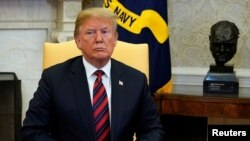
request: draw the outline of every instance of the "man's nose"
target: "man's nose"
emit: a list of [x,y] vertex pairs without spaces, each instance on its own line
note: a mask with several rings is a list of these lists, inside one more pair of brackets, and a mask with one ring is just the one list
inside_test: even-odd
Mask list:
[[101,31],[97,30],[96,33],[96,41],[102,41],[103,40],[103,36]]

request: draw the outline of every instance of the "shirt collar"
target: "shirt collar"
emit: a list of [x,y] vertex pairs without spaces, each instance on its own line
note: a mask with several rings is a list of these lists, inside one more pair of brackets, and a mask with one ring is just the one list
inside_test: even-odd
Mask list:
[[[86,61],[84,57],[82,57],[84,66],[85,66],[86,73],[87,77],[89,77],[93,75],[93,74],[98,68],[95,67]],[[99,70],[100,70],[104,71],[105,75],[109,78],[110,78],[111,62],[111,60],[107,61],[109,62],[104,66],[105,67],[99,68]]]

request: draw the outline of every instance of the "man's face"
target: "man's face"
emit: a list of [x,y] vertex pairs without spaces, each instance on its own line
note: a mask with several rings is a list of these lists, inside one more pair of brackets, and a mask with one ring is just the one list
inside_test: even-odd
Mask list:
[[91,63],[92,62],[97,62],[108,61],[111,56],[117,40],[117,36],[118,36],[113,26],[113,22],[105,18],[92,17],[88,19],[87,19],[79,29],[79,33],[76,37],[76,42],[78,46],[78,47],[82,52],[86,60]]
[[233,38],[232,31],[230,28],[218,28],[215,33],[215,34],[210,36],[210,49],[217,65],[223,65],[233,57],[236,52],[237,48],[237,39]]

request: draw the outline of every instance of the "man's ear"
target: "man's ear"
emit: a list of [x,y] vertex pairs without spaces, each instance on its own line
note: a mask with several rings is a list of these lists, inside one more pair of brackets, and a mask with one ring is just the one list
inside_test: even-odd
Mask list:
[[77,35],[74,37],[75,41],[76,44],[79,49],[81,48],[81,44],[80,43],[81,41],[78,35]]
[[116,40],[118,40],[118,36],[119,36],[118,32],[116,30],[115,37],[116,35]]
[[115,46],[116,46],[118,38],[118,32],[116,32],[115,35],[115,43],[114,41]]

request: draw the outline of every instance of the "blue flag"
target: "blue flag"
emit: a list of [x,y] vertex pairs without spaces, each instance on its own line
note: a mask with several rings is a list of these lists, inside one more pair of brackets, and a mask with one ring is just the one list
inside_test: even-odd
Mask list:
[[169,93],[172,91],[171,70],[170,50],[169,45],[169,32],[167,24],[167,0],[104,0],[103,6],[111,10],[118,15],[118,31],[119,35],[118,40],[133,43],[148,43],[149,47],[149,83],[150,89],[152,93]]

